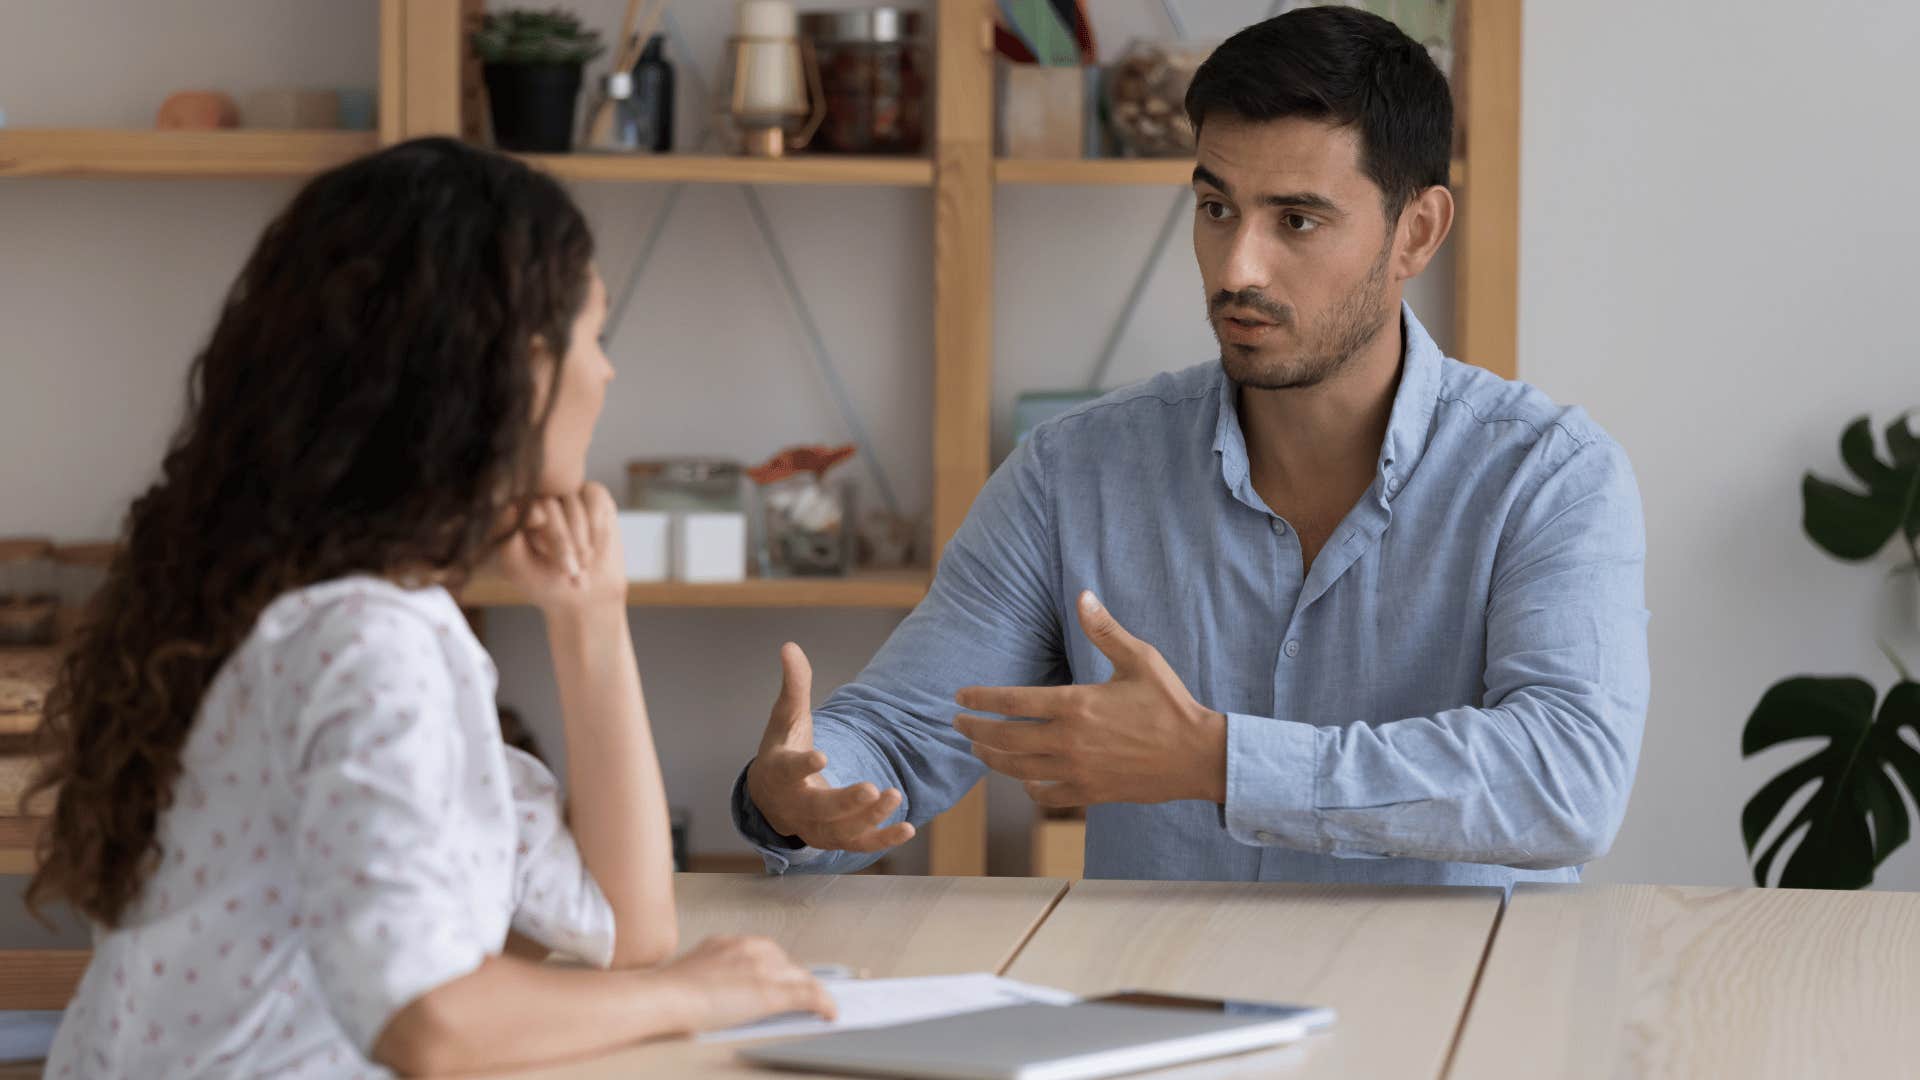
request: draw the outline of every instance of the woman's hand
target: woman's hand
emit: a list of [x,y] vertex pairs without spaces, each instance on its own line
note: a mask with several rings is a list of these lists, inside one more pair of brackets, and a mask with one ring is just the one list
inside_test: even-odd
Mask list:
[[709,937],[672,963],[647,974],[687,999],[691,1032],[720,1029],[787,1012],[811,1012],[831,1021],[837,1015],[834,1001],[819,981],[799,966],[774,942],[762,937]]
[[591,482],[575,495],[537,497],[528,503],[522,528],[503,542],[496,557],[500,572],[549,618],[601,605],[624,608],[626,593],[624,558],[616,525],[616,506],[606,487]]

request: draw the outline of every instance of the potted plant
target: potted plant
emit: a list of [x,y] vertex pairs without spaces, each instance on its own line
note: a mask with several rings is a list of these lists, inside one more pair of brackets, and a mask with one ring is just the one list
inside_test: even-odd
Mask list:
[[560,153],[571,151],[576,103],[584,65],[604,51],[598,32],[584,28],[577,17],[561,9],[545,11],[515,9],[486,14],[480,28],[471,35],[472,46],[483,65],[483,76],[490,104],[495,143],[503,150]]
[[[1910,837],[1910,824],[1902,793],[1920,797],[1920,753],[1905,735],[1920,735],[1920,682],[1885,639],[1879,643],[1900,678],[1882,699],[1871,682],[1856,676],[1794,677],[1771,686],[1749,718],[1742,739],[1742,756],[1751,756],[1786,741],[1825,738],[1826,746],[1781,773],[1758,790],[1742,811],[1742,830],[1749,858],[1795,794],[1814,784],[1811,796],[1779,830],[1752,865],[1756,884],[1765,886],[1784,843],[1798,833],[1802,838],[1777,878],[1782,887],[1853,889],[1871,885],[1876,867]],[[1836,484],[1809,473],[1802,479],[1803,527],[1814,543],[1837,558],[1856,563],[1871,559],[1896,537],[1903,539],[1902,563],[1891,570],[1891,577],[1920,576],[1920,440],[1909,425],[1910,412],[1899,417],[1884,431],[1889,461],[1879,457],[1868,417],[1855,419],[1840,439],[1843,461],[1865,491]]]

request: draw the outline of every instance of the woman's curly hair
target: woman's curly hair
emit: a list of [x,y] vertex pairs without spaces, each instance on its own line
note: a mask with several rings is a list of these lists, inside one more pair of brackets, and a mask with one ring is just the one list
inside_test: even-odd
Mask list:
[[547,408],[591,274],[592,238],[582,215],[560,184],[510,158],[435,137],[400,144],[320,174],[269,225],[227,296],[210,340],[191,366],[184,420],[168,447],[158,481],[132,503],[106,582],[89,605],[48,697],[40,748],[46,763],[34,790],[57,789],[57,801],[26,896],[30,908],[64,900],[104,927],[117,927],[156,865],[158,816],[170,805],[184,747],[204,693],[269,601],[287,591],[349,574],[422,574],[458,582],[491,550],[502,514],[535,483]]

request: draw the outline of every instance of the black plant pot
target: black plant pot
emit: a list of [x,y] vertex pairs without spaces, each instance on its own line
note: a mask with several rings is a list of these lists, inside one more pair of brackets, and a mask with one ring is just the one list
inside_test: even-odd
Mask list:
[[495,144],[503,150],[537,153],[563,153],[571,151],[575,112],[582,76],[582,65],[553,63],[547,64],[484,64],[483,72],[490,105]]

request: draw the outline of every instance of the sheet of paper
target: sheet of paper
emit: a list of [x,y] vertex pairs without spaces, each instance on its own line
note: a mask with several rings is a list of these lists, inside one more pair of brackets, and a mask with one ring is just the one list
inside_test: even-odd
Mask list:
[[1070,1004],[1078,999],[1072,993],[1001,978],[987,973],[884,979],[834,979],[822,980],[838,1005],[839,1019],[830,1023],[810,1014],[790,1013],[698,1036],[700,1041],[720,1042],[779,1037],[791,1037],[916,1021],[1017,1004]]

